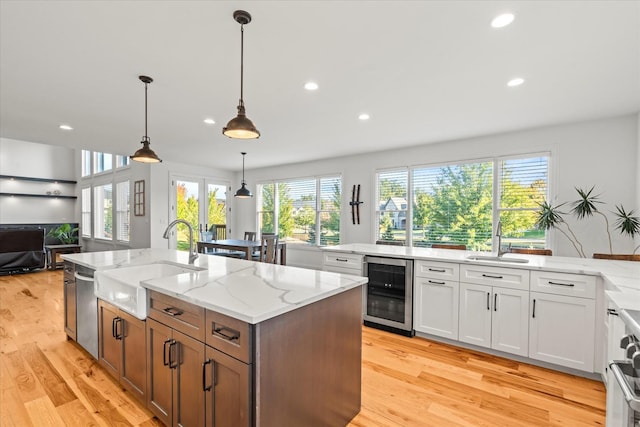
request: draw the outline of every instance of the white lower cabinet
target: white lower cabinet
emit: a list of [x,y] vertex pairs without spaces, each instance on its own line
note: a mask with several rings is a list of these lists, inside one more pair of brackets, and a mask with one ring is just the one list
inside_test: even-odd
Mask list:
[[536,292],[531,292],[531,312],[529,342],[529,357],[535,359],[589,372],[594,372],[595,322],[595,300],[586,298]]
[[416,277],[416,281],[414,287],[414,330],[454,340],[458,340],[458,317],[459,283],[456,281],[432,279],[420,277]]
[[528,320],[529,292],[524,290],[496,287],[484,285],[465,283],[460,283],[459,324],[459,341],[523,356],[528,356]]

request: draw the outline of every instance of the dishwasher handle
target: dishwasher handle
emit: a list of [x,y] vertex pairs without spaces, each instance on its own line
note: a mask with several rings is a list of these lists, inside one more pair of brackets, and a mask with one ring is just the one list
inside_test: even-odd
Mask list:
[[94,278],[92,277],[82,275],[77,272],[75,272],[74,275],[75,278],[79,280],[90,282],[94,282]]

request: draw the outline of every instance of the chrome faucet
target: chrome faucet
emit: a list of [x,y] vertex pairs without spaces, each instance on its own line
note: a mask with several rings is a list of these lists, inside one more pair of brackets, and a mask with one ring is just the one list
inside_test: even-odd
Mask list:
[[179,223],[185,224],[189,230],[189,264],[193,264],[195,260],[199,255],[195,249],[193,243],[193,228],[190,223],[182,219],[176,219],[169,224],[165,230],[163,234],[163,238],[168,239],[169,237],[169,232],[172,227]]
[[506,250],[502,250],[502,224],[499,220],[496,229],[496,236],[498,237],[497,252],[497,256],[500,257],[509,252],[510,250],[510,244],[508,249]]

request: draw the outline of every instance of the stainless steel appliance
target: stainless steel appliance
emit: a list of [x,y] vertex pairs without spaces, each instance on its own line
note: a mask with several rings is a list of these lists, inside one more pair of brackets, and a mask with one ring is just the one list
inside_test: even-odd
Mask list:
[[363,312],[364,325],[370,326],[408,336],[413,336],[412,319],[413,271],[413,260],[366,256],[364,260],[364,273],[369,279],[368,284],[364,285]]
[[619,314],[625,324],[626,334],[622,339],[620,345],[624,349],[625,359],[609,361],[606,425],[610,427],[640,427],[640,311],[622,309]]
[[90,268],[76,264],[74,277],[76,282],[77,324],[76,340],[81,346],[97,359],[98,357],[98,341],[97,300],[94,291],[94,270]]

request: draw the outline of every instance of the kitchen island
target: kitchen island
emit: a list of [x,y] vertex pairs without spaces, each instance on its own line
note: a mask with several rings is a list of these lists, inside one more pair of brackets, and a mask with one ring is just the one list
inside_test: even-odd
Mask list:
[[[272,426],[295,425],[345,425],[360,411],[361,363],[362,285],[367,278],[246,261],[224,257],[200,255],[188,272],[141,281],[141,286],[147,289],[148,316],[145,320],[132,318],[130,322],[144,322],[146,339],[146,385],[137,387],[143,397],[139,399],[167,425],[249,425]],[[188,265],[188,253],[161,249],[141,249],[63,255],[66,262],[99,271],[163,263],[181,266]],[[116,314],[107,321],[99,315],[99,361],[111,354],[105,345],[111,333],[115,341],[126,342],[128,328],[123,315]]]

